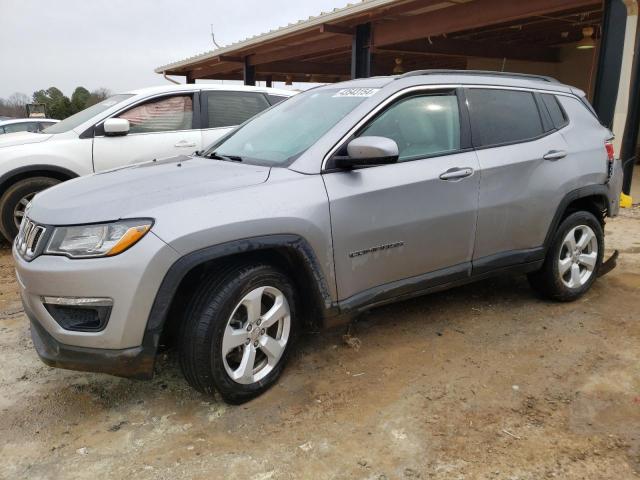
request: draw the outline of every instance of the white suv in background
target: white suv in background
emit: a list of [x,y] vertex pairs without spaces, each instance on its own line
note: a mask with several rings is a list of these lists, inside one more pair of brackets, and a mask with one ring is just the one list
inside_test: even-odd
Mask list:
[[0,231],[10,241],[16,236],[26,206],[36,193],[62,181],[76,177],[135,163],[181,154],[188,155],[207,146],[238,125],[296,92],[266,88],[227,85],[188,84],[153,87],[115,95],[37,133],[6,134],[0,137]]

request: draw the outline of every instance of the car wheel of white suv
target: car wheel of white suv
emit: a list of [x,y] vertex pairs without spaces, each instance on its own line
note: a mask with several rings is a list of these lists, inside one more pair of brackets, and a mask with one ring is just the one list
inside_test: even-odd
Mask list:
[[268,265],[259,264],[250,266],[231,266],[211,274],[198,287],[187,307],[180,334],[180,364],[187,381],[199,391],[206,393],[218,390],[227,402],[237,404],[250,400],[273,385],[283,369],[296,334],[296,315],[294,290],[288,278],[279,271]]
[[580,297],[590,288],[597,276],[603,258],[604,248],[604,234],[601,222],[591,213],[586,211],[579,211],[571,214],[563,220],[556,232],[548,252],[543,266],[539,271],[529,274],[528,278],[533,288],[544,296],[559,301],[571,301]]
[[54,178],[39,176],[20,180],[9,187],[2,196],[0,200],[0,231],[8,241],[12,242],[18,232],[20,224],[24,215],[26,207],[33,197],[39,192],[60,183],[60,180]]

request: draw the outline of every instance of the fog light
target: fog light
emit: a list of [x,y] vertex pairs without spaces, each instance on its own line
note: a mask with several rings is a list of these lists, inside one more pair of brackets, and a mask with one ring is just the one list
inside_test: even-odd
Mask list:
[[42,299],[44,306],[48,312],[61,327],[67,330],[77,331],[94,332],[103,330],[107,324],[113,305],[113,300],[108,298],[66,297],[43,297]]

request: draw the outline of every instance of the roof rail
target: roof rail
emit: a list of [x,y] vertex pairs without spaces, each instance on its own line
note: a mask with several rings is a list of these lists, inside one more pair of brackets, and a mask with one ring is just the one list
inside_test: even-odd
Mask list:
[[398,78],[402,78],[415,76],[426,75],[451,74],[464,75],[492,76],[501,77],[506,77],[527,79],[544,81],[552,83],[560,83],[557,79],[547,76],[531,74],[505,72],[478,70],[466,70],[444,69],[432,69],[428,70],[418,70],[407,72],[399,76]]

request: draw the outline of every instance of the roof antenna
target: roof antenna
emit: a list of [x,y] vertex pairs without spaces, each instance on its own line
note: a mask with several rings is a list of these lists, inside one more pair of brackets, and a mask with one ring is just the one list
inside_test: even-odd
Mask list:
[[221,47],[216,43],[215,39],[215,35],[213,29],[213,24],[210,24],[211,28],[211,34],[213,45],[216,47],[214,48],[220,49]]

